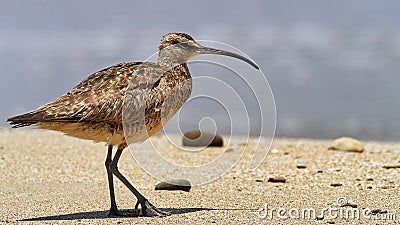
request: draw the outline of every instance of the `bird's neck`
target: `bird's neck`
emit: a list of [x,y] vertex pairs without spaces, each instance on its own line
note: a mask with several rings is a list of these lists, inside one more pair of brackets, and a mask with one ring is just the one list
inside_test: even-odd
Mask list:
[[186,64],[187,60],[186,58],[182,57],[178,54],[173,54],[169,51],[165,51],[161,50],[159,53],[158,58],[158,64],[168,69],[170,69],[176,67],[180,65]]

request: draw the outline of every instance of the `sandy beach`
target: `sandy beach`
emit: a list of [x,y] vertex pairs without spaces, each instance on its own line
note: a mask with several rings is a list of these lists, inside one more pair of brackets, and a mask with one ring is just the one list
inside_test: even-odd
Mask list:
[[[330,150],[333,140],[298,139],[276,138],[266,159],[255,172],[248,171],[248,162],[252,155],[255,140],[251,139],[241,160],[234,168],[217,180],[204,185],[192,187],[191,192],[173,191],[155,191],[154,187],[159,181],[148,174],[138,166],[128,150],[123,153],[119,165],[120,169],[139,191],[161,210],[171,211],[172,215],[167,217],[108,218],[109,196],[104,160],[106,155],[106,149],[104,145],[65,136],[60,133],[29,129],[14,130],[10,129],[0,129],[0,138],[0,223],[75,224],[261,224],[289,223],[294,224],[344,224],[396,224],[400,222],[400,143],[362,141],[365,149],[362,153]],[[136,199],[121,182],[115,181],[117,202],[120,209],[133,209]],[[237,139],[232,140],[235,146],[246,145],[245,140]],[[272,178],[278,179],[278,182],[272,182]],[[234,147],[229,151],[238,151]]]

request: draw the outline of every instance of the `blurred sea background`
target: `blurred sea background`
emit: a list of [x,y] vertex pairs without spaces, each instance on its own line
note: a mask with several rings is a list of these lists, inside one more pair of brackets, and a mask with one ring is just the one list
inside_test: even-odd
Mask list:
[[[2,0],[0,10],[0,126],[9,127],[5,121],[8,117],[35,109],[65,93],[89,75],[101,69],[123,61],[143,61],[156,51],[157,45],[163,34],[173,31],[189,33],[196,39],[220,41],[235,46],[250,56],[263,70],[272,88],[276,102],[277,114],[276,136],[318,138],[332,138],[345,135],[363,139],[386,140],[400,140],[400,1],[347,0],[329,1],[312,0],[294,1],[283,0],[245,1],[128,1],[70,0],[66,1],[36,0],[27,1],[17,0]],[[207,101],[200,102],[198,106],[187,109],[189,114],[212,112],[217,119],[219,111]],[[186,119],[181,122],[183,129],[196,128]],[[192,73],[201,75],[200,66]],[[258,108],[249,107],[250,114]],[[199,89],[207,89],[207,85],[202,85]],[[257,119],[251,123],[260,123]],[[257,129],[251,133],[257,135]]]

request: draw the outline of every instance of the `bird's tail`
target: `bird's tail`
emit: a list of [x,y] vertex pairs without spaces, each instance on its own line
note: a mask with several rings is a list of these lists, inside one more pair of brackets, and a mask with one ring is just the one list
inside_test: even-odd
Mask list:
[[37,123],[42,122],[45,120],[45,113],[42,111],[34,111],[32,112],[26,113],[21,115],[15,116],[7,119],[7,123],[8,121],[12,126],[12,128],[18,128],[27,126],[34,125]]

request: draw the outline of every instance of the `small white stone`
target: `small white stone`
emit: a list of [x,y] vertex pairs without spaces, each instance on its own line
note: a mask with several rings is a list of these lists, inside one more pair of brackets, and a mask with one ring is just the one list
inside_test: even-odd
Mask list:
[[273,149],[272,148],[271,153],[275,154],[280,152],[281,151],[277,149]]

